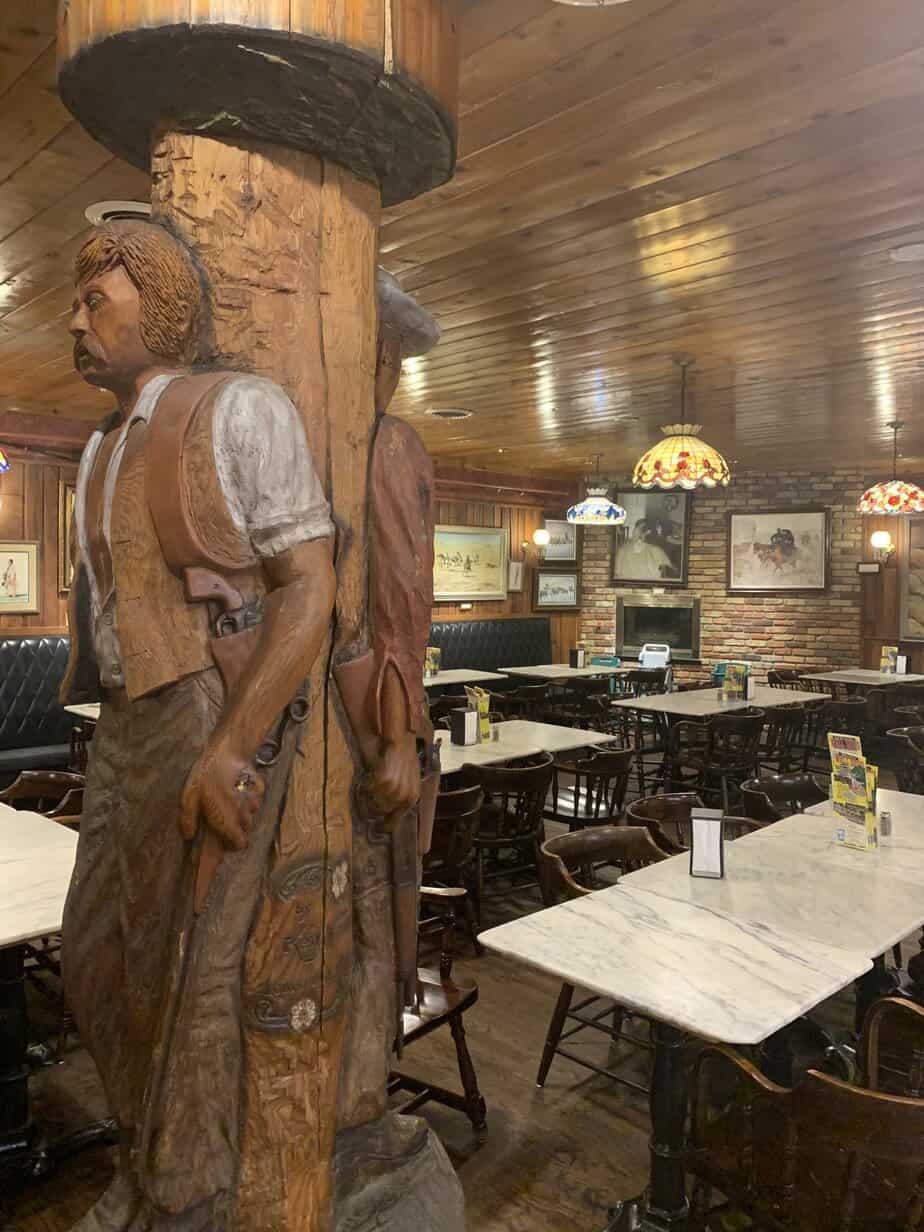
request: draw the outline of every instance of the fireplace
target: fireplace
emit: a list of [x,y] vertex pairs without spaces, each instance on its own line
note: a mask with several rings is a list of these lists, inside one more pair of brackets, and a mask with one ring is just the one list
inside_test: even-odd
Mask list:
[[700,653],[700,599],[692,596],[625,593],[616,598],[616,628],[615,653],[624,658],[636,658],[645,643],[656,643],[670,645],[673,661],[698,660]]

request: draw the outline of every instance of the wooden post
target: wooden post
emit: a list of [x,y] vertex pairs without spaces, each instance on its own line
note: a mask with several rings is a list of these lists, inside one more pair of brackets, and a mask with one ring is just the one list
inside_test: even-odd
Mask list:
[[[352,835],[359,822],[355,802],[357,764],[329,672],[330,664],[366,650],[366,478],[373,421],[376,348],[375,265],[380,204],[403,200],[449,179],[454,161],[456,52],[452,0],[163,0],[62,0],[59,15],[59,84],[63,100],[93,135],[116,153],[151,170],[154,219],[167,223],[196,253],[209,285],[213,313],[209,360],[215,367],[253,371],[282,384],[298,408],[338,526],[338,589],[334,627],[310,680],[310,705],[245,963],[242,1004],[245,1057],[243,1142],[233,1224],[250,1232],[325,1232],[332,1224],[332,1159],[338,1120],[349,1127],[381,1115],[394,1010],[389,948],[354,952]],[[352,1005],[358,987],[367,1001],[356,1063],[343,1061]]]

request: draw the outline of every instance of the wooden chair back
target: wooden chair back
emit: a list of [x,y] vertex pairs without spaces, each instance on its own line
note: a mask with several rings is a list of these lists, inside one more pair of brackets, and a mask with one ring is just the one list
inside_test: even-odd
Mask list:
[[626,695],[634,697],[664,693],[667,676],[667,668],[640,668],[630,671],[624,678]]
[[864,1024],[858,1056],[858,1063],[866,1085],[869,1089],[917,1099],[924,1099],[924,1007],[905,998],[890,997],[880,999],[870,1008]]
[[900,757],[895,771],[898,789],[904,792],[924,795],[924,725],[890,729],[886,734],[888,738],[899,743],[901,747]]
[[781,772],[785,773],[796,761],[797,753],[806,723],[806,713],[803,706],[795,705],[774,709],[768,712],[760,747],[760,760],[772,760],[778,764]]
[[496,766],[465,766],[462,771],[464,783],[477,783],[483,788],[484,798],[479,815],[478,834],[495,842],[500,839],[514,840],[539,835],[543,822],[543,810],[552,775],[553,759],[551,754],[543,753],[531,758],[523,758],[520,765]]
[[828,794],[811,775],[796,775],[774,774],[746,781],[741,786],[745,814],[752,819],[764,822],[776,821],[788,816],[804,812],[810,806],[820,803],[828,798]]
[[47,814],[56,809],[72,789],[84,789],[85,776],[77,772],[37,770],[33,771],[23,771],[11,785],[0,793],[0,801],[13,807]]
[[702,800],[696,793],[669,793],[636,799],[626,809],[626,819],[630,825],[645,826],[658,846],[669,854],[675,854],[686,849],[690,825],[691,808],[704,806]]
[[506,717],[524,719],[536,721],[541,720],[543,711],[546,705],[548,687],[546,683],[520,686],[504,694],[492,694],[491,703],[493,709],[496,701]]
[[[692,1097],[690,1172],[720,1189],[760,1227],[778,1232],[893,1232],[924,1228],[924,1100],[903,1098],[861,1088],[810,1069],[801,1084],[791,1090],[777,1086],[729,1048],[708,1046],[698,1056],[691,1075]],[[738,1085],[733,1089],[709,1070],[720,1057],[734,1073]]]
[[[589,756],[580,756],[571,760],[560,755],[555,759],[551,794],[553,819],[568,824],[581,824],[597,826],[615,822],[622,813],[629,779],[633,766],[634,748],[614,749],[594,748]],[[559,779],[563,773],[574,777],[573,787],[562,791]]]
[[[564,900],[579,898],[593,891],[588,870],[597,865],[604,864],[614,866],[622,873],[630,872],[669,857],[653,840],[645,826],[598,826],[552,838],[543,843],[540,849],[539,865],[540,883],[543,901],[547,907]],[[580,870],[586,870],[581,882],[573,875]]]
[[461,870],[471,857],[480,816],[484,793],[480,784],[476,783],[461,789],[438,793],[430,849],[423,861],[423,870],[428,872],[438,867],[451,879],[457,878]]
[[708,725],[709,736],[706,753],[708,769],[727,769],[748,768],[756,764],[765,717],[765,712],[757,707],[746,711],[713,716]]
[[767,681],[769,686],[789,689],[795,691],[801,690],[802,673],[795,669],[776,668],[768,670]]

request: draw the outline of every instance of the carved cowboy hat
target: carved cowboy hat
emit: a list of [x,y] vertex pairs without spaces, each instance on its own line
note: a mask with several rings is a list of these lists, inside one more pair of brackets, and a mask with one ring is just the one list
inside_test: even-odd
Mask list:
[[440,339],[440,328],[435,319],[410,296],[402,290],[396,278],[381,267],[377,267],[376,289],[381,324],[397,331],[401,338],[401,353],[403,357],[422,355],[431,350]]

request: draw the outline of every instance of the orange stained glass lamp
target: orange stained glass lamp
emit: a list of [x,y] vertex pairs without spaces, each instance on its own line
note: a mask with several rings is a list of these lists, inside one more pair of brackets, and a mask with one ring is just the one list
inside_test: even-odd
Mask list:
[[687,370],[689,361],[681,362],[681,423],[661,427],[666,437],[646,452],[636,465],[633,475],[633,485],[646,489],[657,487],[664,489],[680,488],[690,490],[700,487],[727,486],[730,480],[730,471],[725,458],[715,449],[699,438],[701,426],[685,422]]
[[891,480],[875,484],[863,493],[856,510],[863,515],[895,515],[924,513],[924,491],[916,485],[897,478],[897,446],[898,432],[904,425],[904,421],[896,420],[890,422],[888,426],[893,429],[893,475]]
[[0,451],[0,474],[7,473],[10,469],[10,464],[9,460],[1,448]]

